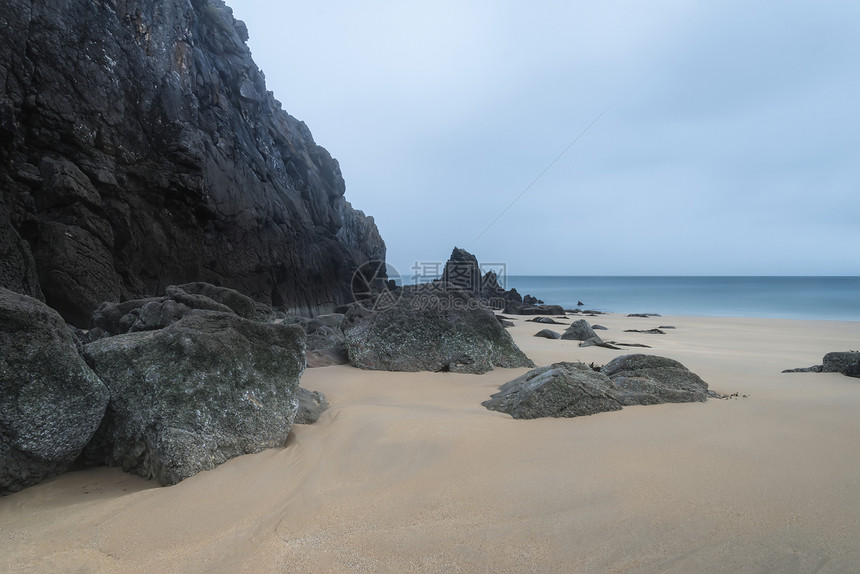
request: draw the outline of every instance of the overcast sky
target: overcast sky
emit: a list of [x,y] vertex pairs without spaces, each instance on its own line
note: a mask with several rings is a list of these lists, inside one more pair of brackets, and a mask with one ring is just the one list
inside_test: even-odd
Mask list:
[[[481,262],[505,262],[510,275],[860,275],[860,2],[782,1],[447,1],[300,1],[227,0],[237,18],[247,23],[253,57],[286,111],[307,123],[317,142],[339,160],[353,206],[374,217],[388,248],[388,261],[407,275],[414,262],[444,261],[455,244],[474,252]],[[541,177],[541,174],[586,129],[585,133]]]

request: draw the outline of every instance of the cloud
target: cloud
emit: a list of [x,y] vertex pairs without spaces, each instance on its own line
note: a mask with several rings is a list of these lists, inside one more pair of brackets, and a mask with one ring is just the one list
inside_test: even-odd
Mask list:
[[[855,59],[860,50],[860,6],[852,2],[652,2],[614,1],[597,3],[546,1],[526,5],[512,2],[357,3],[324,1],[300,4],[230,0],[237,17],[248,23],[255,60],[267,74],[269,85],[290,113],[306,121],[319,142],[341,161],[351,203],[376,217],[394,265],[408,268],[415,260],[445,259],[453,245],[471,246],[480,259],[506,261],[516,274],[620,273],[695,274],[860,273],[860,255],[845,246],[859,244],[860,229],[851,218],[860,208],[860,172],[855,157],[860,145],[860,84]],[[474,245],[475,239],[583,129],[608,106],[607,114]]]

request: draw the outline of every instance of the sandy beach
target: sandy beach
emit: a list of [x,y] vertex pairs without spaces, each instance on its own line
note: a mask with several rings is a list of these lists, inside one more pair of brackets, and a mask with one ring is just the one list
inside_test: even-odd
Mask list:
[[[666,317],[644,318],[605,314],[588,320],[610,328],[599,333],[607,340],[652,345],[643,351],[680,360],[719,393],[740,395],[728,400],[640,407],[572,419],[516,420],[480,406],[500,386],[528,369],[498,369],[484,375],[372,372],[341,366],[306,370],[301,385],[326,394],[332,406],[314,426],[296,426],[285,448],[244,456],[167,489],[110,468],[71,472],[0,500],[0,571],[7,572],[644,572],[849,572],[860,564],[860,380],[836,374],[781,374],[782,369],[819,364],[825,352],[860,348],[860,323],[726,318]],[[510,333],[537,366],[566,359],[603,364],[626,352],[532,337],[542,326],[518,318]],[[664,335],[624,333],[623,329],[646,329],[671,325]]]

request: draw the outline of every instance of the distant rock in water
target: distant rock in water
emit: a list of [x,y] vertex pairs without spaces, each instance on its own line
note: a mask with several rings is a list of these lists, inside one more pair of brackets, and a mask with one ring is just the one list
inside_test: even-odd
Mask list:
[[511,337],[482,300],[472,297],[467,291],[440,283],[405,286],[396,294],[398,298],[386,299],[374,305],[352,305],[346,314],[343,326],[350,363],[363,369],[400,371],[444,371],[470,373],[484,373],[496,367],[535,366],[517,346]]
[[385,260],[385,247],[372,218],[352,208],[344,197],[345,186],[338,163],[314,141],[307,126],[284,112],[267,87],[245,44],[249,33],[222,0],[141,0],[94,2],[0,0],[4,36],[0,46],[0,259],[0,285],[44,300],[68,321],[84,329],[99,302],[143,299],[172,286],[198,281],[228,287],[256,300],[310,316],[351,300],[351,276],[363,263]]
[[107,388],[79,355],[76,341],[58,313],[36,299],[0,288],[0,496],[15,492],[65,470],[77,457],[96,431],[103,417],[109,396]]

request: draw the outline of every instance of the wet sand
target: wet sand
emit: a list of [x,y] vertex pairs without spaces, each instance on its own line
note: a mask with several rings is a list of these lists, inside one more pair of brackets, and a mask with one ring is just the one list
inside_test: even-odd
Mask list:
[[[621,353],[646,352],[678,359],[722,394],[739,393],[736,399],[630,408],[588,417],[518,421],[480,406],[498,387],[528,369],[499,369],[484,375],[371,372],[344,366],[306,370],[301,385],[326,393],[332,405],[315,426],[296,426],[285,448],[244,456],[167,489],[112,468],[72,472],[0,500],[0,572],[845,572],[855,570],[860,558],[860,380],[836,374],[781,374],[782,369],[818,364],[825,352],[860,348],[860,323],[689,317],[629,318],[620,314],[587,318],[610,328],[598,333],[606,340],[649,344],[654,348],[617,351],[531,336],[546,326],[517,320],[510,332],[538,366],[565,359],[603,364]],[[664,336],[622,332],[626,329],[647,329],[672,324]]]

